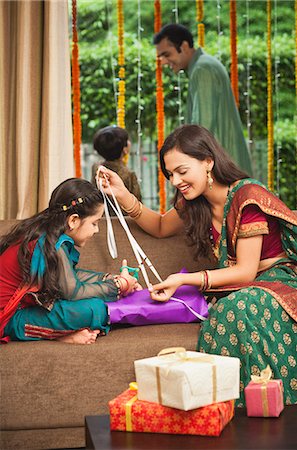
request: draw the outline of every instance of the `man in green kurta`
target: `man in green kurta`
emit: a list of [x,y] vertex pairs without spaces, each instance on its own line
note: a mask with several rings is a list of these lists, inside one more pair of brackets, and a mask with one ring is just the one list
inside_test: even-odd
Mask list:
[[205,53],[201,48],[195,49],[193,43],[193,37],[187,28],[179,24],[170,24],[165,26],[153,37],[157,52],[162,64],[167,65],[176,73],[182,70],[186,70],[189,78],[187,104],[186,123],[200,124],[213,133],[216,138],[239,166],[249,174],[253,174],[250,156],[243,133],[242,125],[231,87],[229,76],[225,68],[218,59]]

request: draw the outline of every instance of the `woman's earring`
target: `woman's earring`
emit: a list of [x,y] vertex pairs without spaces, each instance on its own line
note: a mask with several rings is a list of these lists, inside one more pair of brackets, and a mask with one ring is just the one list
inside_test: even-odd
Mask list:
[[208,186],[211,191],[212,187],[214,181],[211,175],[211,169],[208,168],[207,171],[207,178]]

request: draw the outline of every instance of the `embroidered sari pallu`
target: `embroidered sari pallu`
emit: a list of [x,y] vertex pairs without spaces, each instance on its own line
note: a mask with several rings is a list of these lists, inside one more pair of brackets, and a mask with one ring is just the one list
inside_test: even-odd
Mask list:
[[240,398],[237,402],[238,407],[245,405],[244,388],[249,383],[251,375],[258,375],[269,364],[275,379],[282,379],[284,388],[284,399],[286,404],[297,403],[296,349],[297,327],[296,321],[297,313],[297,216],[276,197],[254,180],[247,179],[240,182],[231,191],[226,202],[219,251],[219,267],[223,268],[233,264],[235,260],[235,251],[243,208],[250,204],[256,205],[267,215],[277,219],[280,225],[281,241],[286,257],[279,259],[275,264],[259,273],[254,282],[242,285],[230,286],[217,290],[221,298],[217,302],[210,311],[210,316],[203,324],[197,347],[198,351],[233,356],[237,356],[241,359],[240,388]]

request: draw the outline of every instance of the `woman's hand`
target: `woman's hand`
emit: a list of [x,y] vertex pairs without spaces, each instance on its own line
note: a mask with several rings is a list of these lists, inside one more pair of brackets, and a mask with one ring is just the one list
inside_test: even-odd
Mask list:
[[102,180],[102,188],[104,192],[108,195],[111,195],[111,190],[117,199],[123,197],[129,193],[122,180],[117,173],[109,169],[108,169],[104,166],[100,166],[100,171],[99,169],[98,175]]
[[120,291],[122,296],[127,296],[127,295],[136,291],[142,290],[142,287],[134,276],[130,275],[127,266],[127,260],[124,259],[122,262],[122,266],[121,273],[119,277],[120,282],[123,288],[124,289]]
[[168,301],[173,294],[175,293],[176,289],[182,285],[183,283],[181,274],[171,274],[167,279],[160,283],[153,285],[149,287],[149,291],[153,300],[160,301]]

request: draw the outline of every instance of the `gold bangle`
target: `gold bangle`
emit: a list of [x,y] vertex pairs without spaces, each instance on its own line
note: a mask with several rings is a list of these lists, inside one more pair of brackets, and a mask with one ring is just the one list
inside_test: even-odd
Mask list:
[[122,206],[121,207],[126,213],[130,215],[133,211],[136,205],[138,200],[137,200],[136,196],[132,194],[133,195],[133,199],[132,206],[128,208],[126,208]]
[[211,289],[212,285],[211,280],[211,272],[208,270],[206,270],[206,271],[208,278],[208,284],[206,289],[209,290],[207,289]]
[[140,202],[138,202],[138,210],[135,215],[131,213],[132,214],[129,214],[131,218],[135,220],[139,218],[141,215],[143,211],[143,204]]
[[200,289],[202,292],[205,288],[205,281],[206,283],[205,276],[205,272],[203,271],[200,272],[201,276],[201,284]]

